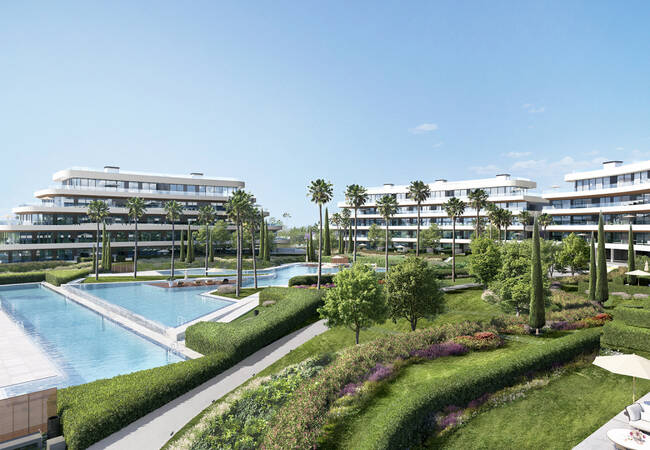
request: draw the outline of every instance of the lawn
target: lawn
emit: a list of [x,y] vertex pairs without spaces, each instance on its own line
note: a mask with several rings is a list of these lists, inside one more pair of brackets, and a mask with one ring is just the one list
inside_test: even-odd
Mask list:
[[[632,378],[613,374],[594,366],[588,367],[574,371],[552,381],[542,389],[531,392],[524,398],[485,412],[472,419],[469,423],[442,438],[432,438],[428,443],[428,448],[462,449],[473,448],[549,448],[566,449],[576,445],[632,402]],[[637,396],[650,391],[650,380],[637,380]]]
[[210,292],[210,294],[234,299],[242,299],[249,296],[254,294],[263,290],[265,288],[242,288],[238,297],[235,292],[221,293],[217,290]]

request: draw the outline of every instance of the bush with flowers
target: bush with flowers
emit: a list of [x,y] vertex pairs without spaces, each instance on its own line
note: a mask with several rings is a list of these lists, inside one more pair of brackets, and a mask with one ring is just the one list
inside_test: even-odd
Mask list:
[[453,342],[460,344],[471,350],[482,350],[493,349],[503,346],[503,339],[497,334],[490,332],[478,332],[473,335],[467,335],[459,336],[453,339]]

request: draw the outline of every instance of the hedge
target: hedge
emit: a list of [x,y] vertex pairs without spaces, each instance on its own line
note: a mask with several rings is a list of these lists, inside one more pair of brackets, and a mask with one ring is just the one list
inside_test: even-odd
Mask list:
[[615,309],[614,314],[615,319],[621,321],[625,324],[633,327],[650,328],[650,309],[646,309],[624,306],[620,306]]
[[[290,287],[300,285],[310,285],[317,284],[317,275],[300,275],[290,278],[288,285]],[[333,283],[333,279],[335,274],[321,274],[321,284]]]
[[45,271],[36,271],[34,272],[6,273],[0,273],[0,285],[21,283],[40,282],[45,281],[46,273]]
[[187,347],[204,354],[222,353],[227,354],[234,353],[240,356],[244,357],[295,330],[307,321],[317,317],[317,309],[322,303],[323,291],[286,288],[271,288],[263,290],[260,294],[260,301],[273,300],[277,302],[272,308],[252,320],[230,324],[214,322],[200,322],[189,327],[185,334]]
[[[436,270],[436,278],[446,278],[451,277],[452,273],[452,267],[436,267],[435,272]],[[457,277],[470,277],[469,269],[465,267],[460,267],[462,268],[457,267],[455,273]]]
[[60,286],[61,284],[65,284],[77,279],[87,276],[91,271],[91,269],[79,269],[75,270],[58,270],[50,271],[46,272],[45,277],[45,281],[56,286]]
[[418,445],[430,432],[431,413],[443,410],[446,406],[465,404],[486,393],[495,391],[513,384],[528,372],[548,369],[554,364],[570,361],[580,354],[597,350],[599,346],[600,328],[592,328],[536,346],[524,349],[495,364],[483,367],[479,370],[474,370],[460,376],[450,377],[443,382],[432,384],[429,390],[421,392],[421,395],[412,402],[405,404],[395,404],[388,414],[380,419],[384,426],[381,433],[367,435],[365,440],[357,443],[357,448],[387,449],[400,448],[412,448]]
[[62,419],[63,431],[68,448],[72,450],[86,448],[212,378],[261,348],[292,331],[317,314],[316,310],[320,303],[322,292],[283,288],[268,288],[261,292],[269,291],[266,298],[272,297],[280,300],[269,310],[252,320],[230,324],[203,322],[193,325],[186,330],[186,343],[190,347],[204,352],[207,356],[164,366],[62,389],[58,394],[58,413]]
[[628,349],[646,351],[650,350],[650,329],[627,325],[619,320],[615,320],[606,324],[603,328],[602,343],[603,347],[614,349]]
[[72,262],[56,261],[36,261],[32,262],[8,263],[0,264],[0,272],[4,273],[7,272],[30,272],[41,271],[45,269],[50,269],[64,266],[73,264]]

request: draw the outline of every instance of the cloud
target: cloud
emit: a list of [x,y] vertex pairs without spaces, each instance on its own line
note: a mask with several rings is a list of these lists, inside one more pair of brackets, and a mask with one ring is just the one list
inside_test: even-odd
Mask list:
[[434,123],[423,123],[409,130],[409,131],[414,134],[421,134],[430,132],[435,131],[438,129],[438,125]]
[[624,147],[618,146],[620,147],[616,147],[615,150],[620,151],[624,150]]
[[544,113],[545,111],[545,107],[543,106],[537,106],[533,104],[527,103],[523,104],[521,107],[529,113],[532,114]]
[[514,170],[520,169],[532,169],[540,167],[542,167],[546,164],[546,160],[531,160],[533,159],[529,160],[518,161],[513,164],[511,168]]
[[480,166],[474,166],[470,167],[470,170],[478,174],[484,175],[487,174],[495,175],[495,174],[500,172],[500,170],[497,166],[493,164],[488,164],[490,165]]
[[435,144],[434,143],[432,147],[434,148],[438,148],[443,146],[444,144],[444,142],[439,142]]
[[510,158],[520,158],[526,156],[528,156],[532,153],[530,152],[509,152],[504,155]]

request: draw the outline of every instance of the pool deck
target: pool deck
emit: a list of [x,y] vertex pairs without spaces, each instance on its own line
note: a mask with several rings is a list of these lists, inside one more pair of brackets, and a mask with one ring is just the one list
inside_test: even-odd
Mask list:
[[60,375],[57,369],[39,347],[33,343],[31,338],[13,320],[0,310],[0,347],[0,398],[5,398],[4,388],[13,385],[42,379]]
[[[614,429],[634,429],[628,424],[629,420],[622,410],[609,421],[602,426],[574,448],[574,450],[609,450],[614,448],[614,444],[607,436],[607,431]],[[650,401],[650,393],[647,393],[646,395],[637,400],[637,402]]]

